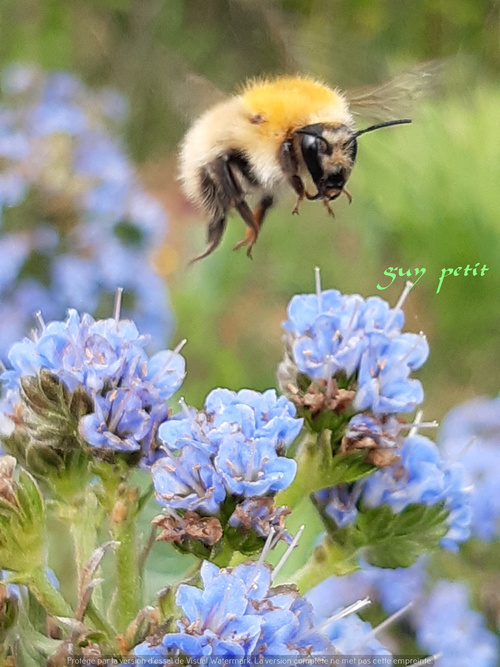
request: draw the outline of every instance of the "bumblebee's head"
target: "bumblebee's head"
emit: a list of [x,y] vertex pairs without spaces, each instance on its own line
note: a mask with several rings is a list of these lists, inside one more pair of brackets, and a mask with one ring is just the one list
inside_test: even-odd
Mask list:
[[384,127],[401,124],[411,123],[410,119],[402,119],[374,125],[359,131],[355,131],[346,125],[342,124],[337,126],[319,123],[306,126],[295,131],[299,137],[301,154],[307,169],[317,189],[317,194],[311,198],[332,200],[337,198],[341,193],[352,171],[357,153],[357,138],[363,134]]

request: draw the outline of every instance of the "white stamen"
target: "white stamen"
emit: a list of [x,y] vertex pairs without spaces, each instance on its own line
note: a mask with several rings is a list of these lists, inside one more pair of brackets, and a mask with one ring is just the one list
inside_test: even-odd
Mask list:
[[273,547],[272,544],[275,533],[276,532],[274,527],[271,527],[270,531],[258,560],[257,563],[256,570],[261,567],[268,554],[269,554]]
[[113,311],[113,315],[116,325],[118,325],[120,320],[123,291],[123,287],[120,287],[116,290],[114,307]]
[[367,597],[366,597],[346,607],[337,613],[326,620],[319,626],[318,625],[317,630],[321,630],[331,624],[353,613],[357,613],[359,611],[363,609],[371,604],[371,600]]
[[185,416],[189,423],[192,429],[198,436],[201,441],[205,443],[209,441],[205,435],[201,427],[190,412],[188,407],[183,396],[180,398],[179,403]]
[[185,345],[187,343],[187,339],[182,339],[171,353],[173,357],[174,356],[177,355],[182,349]]
[[386,331],[391,327],[397,314],[401,309],[408,295],[414,284],[410,281],[407,281],[404,288],[402,293],[399,298],[394,308],[391,316],[383,329]]
[[35,318],[37,321],[41,331],[44,331],[46,326],[42,315],[41,311],[37,311],[35,314]]
[[417,434],[420,427],[423,415],[423,410],[419,410],[416,415],[412,426],[408,434],[408,437],[413,437]]
[[273,582],[284,565],[285,564],[294,548],[296,547],[300,539],[305,528],[305,525],[302,525],[290,544],[280,560],[274,569],[272,577]]
[[258,560],[256,561],[252,577],[248,583],[247,588],[248,592],[253,586],[256,578],[257,578],[259,571],[262,567],[267,556],[274,547],[276,543],[272,544],[276,533],[275,527],[271,527],[270,531]]
[[424,658],[416,663],[412,663],[412,667],[430,667],[436,664],[436,660],[437,661],[442,657],[443,653],[439,651],[439,653],[434,654],[425,658]]
[[321,282],[320,269],[319,267],[315,267],[315,288],[316,294],[318,301],[318,314],[321,314],[322,310],[321,297]]
[[366,645],[370,640],[374,638],[383,630],[388,626],[393,623],[399,618],[403,615],[413,606],[413,602],[411,602],[404,607],[393,614],[375,628],[369,633],[365,637],[362,643],[355,647],[354,651],[357,651]]
[[406,425],[402,425],[402,431],[406,428],[410,428],[408,435],[408,437],[412,437],[417,434],[417,432],[423,429],[428,428],[438,428],[440,423],[434,420],[430,422],[421,422],[417,423],[416,421],[412,423]]

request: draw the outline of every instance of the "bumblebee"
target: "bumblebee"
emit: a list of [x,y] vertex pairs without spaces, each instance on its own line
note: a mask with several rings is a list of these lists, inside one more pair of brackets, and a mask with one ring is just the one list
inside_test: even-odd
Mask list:
[[[193,125],[185,137],[180,150],[180,179],[187,198],[206,214],[208,221],[208,247],[193,262],[210,255],[221,242],[229,212],[235,208],[247,226],[244,238],[234,246],[234,250],[246,246],[250,258],[266,215],[285,185],[291,186],[297,197],[293,213],[297,214],[303,200],[321,200],[333,216],[329,203],[343,194],[351,201],[351,196],[345,186],[356,160],[358,136],[379,128],[412,122],[408,119],[390,120],[357,131],[346,97],[338,91],[310,78],[284,76],[275,79],[249,82],[241,93],[217,104],[204,113]],[[247,201],[248,195],[257,195],[258,203],[253,212]],[[306,189],[305,180],[314,185],[315,193]]]

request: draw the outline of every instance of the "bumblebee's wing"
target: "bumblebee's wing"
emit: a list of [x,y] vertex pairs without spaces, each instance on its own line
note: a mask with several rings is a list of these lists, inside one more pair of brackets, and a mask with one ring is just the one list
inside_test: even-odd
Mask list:
[[191,70],[179,55],[169,51],[165,60],[168,64],[164,73],[164,84],[168,99],[173,111],[188,124],[210,107],[227,98],[227,94],[222,91],[207,78]]
[[420,64],[379,85],[362,87],[349,90],[345,94],[351,110],[356,115],[361,115],[374,120],[386,120],[390,118],[405,117],[410,115],[418,100],[430,96],[434,96],[443,88],[445,73],[448,68],[449,62],[444,60],[435,60]]

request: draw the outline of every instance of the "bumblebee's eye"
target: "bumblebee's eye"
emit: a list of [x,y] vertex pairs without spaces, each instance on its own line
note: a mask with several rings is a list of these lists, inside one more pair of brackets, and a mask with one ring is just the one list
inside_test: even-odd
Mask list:
[[301,142],[301,149],[304,161],[313,181],[317,184],[323,175],[323,169],[320,162],[320,152],[324,152],[326,142],[323,138],[309,134],[303,134]]
[[353,163],[355,161],[357,153],[357,142],[355,137],[352,137],[351,139],[344,144],[343,148],[345,149]]

